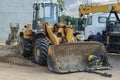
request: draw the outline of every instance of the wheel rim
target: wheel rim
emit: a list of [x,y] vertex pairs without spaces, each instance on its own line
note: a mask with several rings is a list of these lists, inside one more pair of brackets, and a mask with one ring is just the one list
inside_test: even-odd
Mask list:
[[39,47],[36,47],[35,50],[35,59],[38,61],[40,57],[40,51]]

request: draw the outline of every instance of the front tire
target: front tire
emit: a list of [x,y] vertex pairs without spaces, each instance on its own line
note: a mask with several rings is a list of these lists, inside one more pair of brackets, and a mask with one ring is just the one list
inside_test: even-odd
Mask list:
[[20,37],[19,42],[18,49],[19,47],[19,52],[22,56],[26,57],[30,57],[32,52],[31,47],[30,40],[26,39],[25,39],[22,37]]
[[33,53],[34,51],[33,56],[33,61],[37,64],[44,66],[47,66],[47,62],[48,48],[48,43],[46,39],[42,38],[38,39],[35,41],[34,47],[34,49]]

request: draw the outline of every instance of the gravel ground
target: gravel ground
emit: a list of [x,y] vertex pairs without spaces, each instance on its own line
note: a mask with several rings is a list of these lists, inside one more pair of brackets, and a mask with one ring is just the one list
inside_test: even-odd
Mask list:
[[117,55],[112,56],[112,55],[109,56],[109,60],[111,64],[113,67],[113,69],[112,70],[108,70],[102,71],[100,72],[107,72],[112,74],[113,75],[112,78],[108,78],[95,74],[82,72],[66,74],[57,74],[49,71],[47,67],[38,66],[38,65],[32,63],[31,61],[24,58],[17,53],[17,48],[14,46],[0,46],[0,80],[119,80],[120,78],[120,56],[115,56]]

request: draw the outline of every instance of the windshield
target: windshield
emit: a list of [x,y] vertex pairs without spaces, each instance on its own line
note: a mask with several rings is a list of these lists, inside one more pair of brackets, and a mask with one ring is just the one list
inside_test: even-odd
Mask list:
[[46,4],[45,9],[45,18],[50,19],[51,18],[55,20],[56,20],[57,16],[56,13],[57,15],[57,6],[52,4]]
[[40,5],[40,7],[39,11],[40,9],[39,14],[39,18],[44,18],[44,9],[43,5]]
[[98,17],[98,22],[101,23],[106,23],[107,17],[100,16],[102,17]]
[[[106,23],[107,19],[107,17],[106,17],[100,16],[102,17],[98,17],[98,22],[101,23]],[[116,18],[114,17],[110,17],[110,21],[116,21]]]
[[51,11],[50,13],[51,9],[50,6],[46,6],[45,9],[45,17],[50,18],[51,14],[50,15]]

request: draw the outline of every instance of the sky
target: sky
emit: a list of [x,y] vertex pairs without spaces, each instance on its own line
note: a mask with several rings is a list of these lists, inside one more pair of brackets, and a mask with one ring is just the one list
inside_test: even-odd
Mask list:
[[65,0],[65,14],[73,17],[79,17],[79,10],[78,12],[79,8],[79,4],[80,5],[82,0]]
[[[73,17],[79,17],[79,5],[82,4],[83,1],[86,2],[84,1],[88,1],[86,0],[65,0],[65,14]],[[113,2],[117,0],[88,0],[89,2],[89,3],[93,2],[91,3],[104,3]],[[120,0],[119,0],[119,1],[120,1]]]

